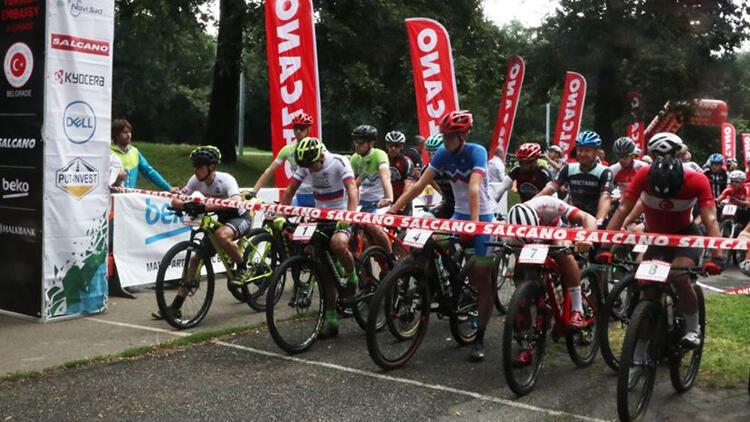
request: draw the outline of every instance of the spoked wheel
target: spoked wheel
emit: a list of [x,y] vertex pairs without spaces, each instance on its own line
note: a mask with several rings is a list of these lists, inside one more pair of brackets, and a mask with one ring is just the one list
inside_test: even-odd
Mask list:
[[[161,317],[172,326],[178,329],[186,329],[194,327],[199,324],[206,315],[210,307],[214,292],[214,274],[210,259],[203,247],[191,241],[184,241],[178,243],[168,250],[162,259],[157,273],[155,290],[157,303]],[[175,271],[176,267],[183,269]]]
[[599,313],[598,331],[600,339],[601,354],[606,364],[615,371],[619,371],[619,360],[626,331],[638,298],[639,292],[633,275],[628,275],[615,285],[610,292],[604,305]]
[[[393,263],[384,248],[377,246],[373,246],[368,248],[363,252],[361,257],[356,259],[357,269],[359,276],[359,282],[356,300],[356,306],[352,306],[355,319],[359,325],[363,330],[367,330],[367,320],[369,312],[369,305],[371,300],[375,293],[380,282],[393,267]],[[377,329],[380,330],[385,326],[385,314],[381,320],[377,322]]]
[[[723,220],[720,225],[720,229],[721,237],[729,239],[733,238],[735,235],[735,223],[731,220]],[[731,249],[721,249],[721,256],[725,263],[729,262],[730,255],[732,251]]]
[[505,319],[503,337],[503,361],[504,375],[509,386],[513,392],[520,396],[525,395],[532,391],[539,373],[544,352],[546,339],[546,319],[544,305],[543,288],[538,282],[531,280],[522,283],[516,290],[511,300]]
[[576,366],[582,368],[590,366],[593,362],[599,350],[599,342],[597,316],[600,308],[599,277],[595,271],[591,269],[586,269],[581,274],[581,289],[583,312],[583,318],[588,323],[586,327],[571,333],[566,336],[566,345],[569,355]]
[[[257,312],[262,312],[266,310],[266,304],[268,287],[275,268],[279,267],[282,261],[284,256],[282,247],[276,238],[270,233],[262,229],[257,233],[251,237],[244,251],[243,256],[248,268],[248,276],[243,280],[245,283],[241,287],[244,296],[246,297],[248,306]],[[274,300],[279,300],[277,295]]]
[[[373,361],[382,368],[388,370],[403,366],[410,360],[422,342],[428,326],[431,300],[429,288],[422,267],[411,264],[410,258],[405,259],[382,280],[370,302],[366,331],[368,351]],[[381,322],[385,321],[386,329],[379,329]]]
[[650,300],[642,300],[637,304],[625,336],[618,374],[617,393],[617,410],[621,421],[630,421],[638,419],[646,410],[651,397],[655,380],[657,363],[657,344],[659,333],[664,332],[660,328],[659,305]]
[[701,342],[699,347],[690,350],[686,350],[680,347],[670,359],[669,371],[672,384],[676,391],[682,393],[691,389],[696,379],[699,369],[702,356],[703,346],[705,334],[705,305],[703,293],[700,286],[694,286],[698,300],[699,321],[701,332]]
[[296,256],[286,260],[276,268],[269,282],[266,301],[266,315],[268,327],[274,341],[281,349],[291,354],[303,352],[310,348],[316,341],[324,321],[324,295],[322,282],[319,276],[315,262],[307,256]]
[[504,254],[497,258],[497,275],[496,279],[497,283],[496,288],[495,307],[500,314],[505,315],[509,306],[510,300],[515,290],[515,283],[513,278],[516,258],[514,254]]
[[468,345],[473,343],[476,337],[478,326],[477,291],[463,271],[458,277],[462,279],[454,289],[454,293],[452,299],[452,313],[449,319],[451,333],[453,337],[459,345]]

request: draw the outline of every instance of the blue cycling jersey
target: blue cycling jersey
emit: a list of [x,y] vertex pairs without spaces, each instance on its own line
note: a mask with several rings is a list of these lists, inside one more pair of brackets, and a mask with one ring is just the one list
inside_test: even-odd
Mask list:
[[479,208],[479,215],[493,214],[496,205],[489,195],[488,183],[486,175],[487,171],[487,151],[480,145],[467,142],[458,153],[450,153],[442,145],[437,151],[430,162],[429,167],[438,174],[445,175],[450,178],[455,204],[455,213],[470,214],[469,193],[469,183],[472,173],[480,173],[483,177],[480,185]]

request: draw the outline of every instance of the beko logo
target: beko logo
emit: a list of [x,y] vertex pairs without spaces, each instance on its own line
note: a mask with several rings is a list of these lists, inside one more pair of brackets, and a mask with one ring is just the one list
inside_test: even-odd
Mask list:
[[1,182],[2,188],[2,198],[6,199],[24,197],[28,197],[30,187],[29,183],[19,179],[11,180],[6,179],[3,177]]

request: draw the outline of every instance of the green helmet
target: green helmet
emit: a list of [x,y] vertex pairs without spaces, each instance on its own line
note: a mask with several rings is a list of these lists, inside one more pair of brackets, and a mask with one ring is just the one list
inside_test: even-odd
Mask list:
[[323,143],[318,139],[314,137],[306,137],[297,143],[295,150],[295,160],[298,166],[303,167],[308,167],[315,162],[319,160],[324,149]]
[[216,147],[211,145],[204,145],[206,146],[201,146],[193,150],[190,154],[190,158],[193,164],[214,164],[218,163],[221,159],[221,154],[220,150]]
[[439,133],[432,135],[427,139],[425,143],[425,147],[427,151],[432,152],[436,151],[439,147],[443,145],[443,135]]

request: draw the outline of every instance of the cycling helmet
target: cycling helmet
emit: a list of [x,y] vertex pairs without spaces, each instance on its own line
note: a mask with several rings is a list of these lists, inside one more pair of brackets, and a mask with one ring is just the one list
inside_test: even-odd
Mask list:
[[646,155],[642,157],[641,160],[647,163],[647,164],[651,164],[653,162],[652,158],[648,155]]
[[714,153],[709,156],[709,160],[708,160],[710,164],[718,164],[723,165],[724,163],[724,158],[722,154],[716,153]]
[[193,164],[214,164],[218,163],[221,159],[221,154],[220,150],[216,147],[211,145],[204,145],[206,146],[201,146],[193,150],[190,154],[190,158]]
[[310,114],[303,112],[301,112],[294,117],[292,121],[292,125],[295,126],[312,126],[313,122],[313,118]]
[[425,147],[427,151],[432,152],[436,151],[439,147],[443,145],[443,138],[442,134],[436,134],[432,135],[426,140],[425,145]]
[[563,154],[563,150],[557,145],[553,145],[549,146],[548,150],[554,151],[559,154]]
[[601,138],[596,132],[592,131],[584,131],[579,133],[576,139],[576,147],[583,147],[600,148],[602,144]]
[[473,116],[468,110],[461,110],[459,111],[454,111],[444,115],[440,123],[440,132],[444,134],[449,133],[464,133],[469,131],[473,125]]
[[528,205],[521,203],[515,204],[517,205],[512,206],[508,213],[508,223],[513,224],[535,226],[539,225],[539,218],[536,210]]
[[667,198],[674,196],[682,188],[684,181],[684,172],[682,162],[678,159],[670,155],[666,155],[658,159],[650,168],[648,175],[648,183],[650,191],[658,197]]
[[390,131],[392,132],[388,132],[385,136],[385,139],[386,143],[390,143],[405,144],[406,142],[406,138],[405,136],[402,132],[398,131]]
[[295,160],[298,166],[303,167],[308,167],[320,159],[322,152],[324,149],[323,143],[315,137],[306,137],[297,143],[295,150]]
[[534,160],[539,158],[542,156],[542,152],[541,148],[539,144],[533,143],[523,143],[516,149],[515,154],[518,160]]
[[654,135],[648,142],[647,148],[649,153],[653,153],[659,156],[669,155],[673,155],[683,150],[685,146],[680,137],[675,134],[668,132],[661,132]]
[[642,154],[643,153],[641,148],[637,146],[636,147],[634,151],[634,155],[637,156],[641,156]]
[[369,141],[373,141],[377,139],[378,135],[378,131],[375,127],[368,125],[360,125],[355,128],[351,133],[352,137],[365,139]]
[[730,182],[745,182],[746,180],[746,173],[740,170],[734,170],[729,173],[729,178]]
[[613,150],[614,154],[618,157],[623,157],[635,155],[636,151],[636,144],[631,138],[627,137],[621,137],[614,141]]
[[727,162],[727,166],[736,165],[737,165],[737,160],[734,158],[729,158],[725,161]]

